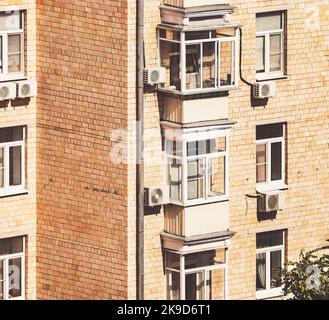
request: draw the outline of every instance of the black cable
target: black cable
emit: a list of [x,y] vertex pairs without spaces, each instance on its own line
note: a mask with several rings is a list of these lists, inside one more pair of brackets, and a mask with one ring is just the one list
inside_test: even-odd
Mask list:
[[244,79],[242,72],[242,64],[243,48],[243,44],[242,46],[243,38],[243,32],[241,27],[239,27],[240,35],[240,54],[239,61],[240,67],[239,69],[240,73],[240,77],[243,82],[251,87],[253,87],[253,84]]

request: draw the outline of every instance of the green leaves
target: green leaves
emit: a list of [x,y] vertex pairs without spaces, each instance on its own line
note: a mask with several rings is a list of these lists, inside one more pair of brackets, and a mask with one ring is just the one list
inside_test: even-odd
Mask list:
[[329,253],[329,245],[309,252],[302,251],[299,258],[299,261],[295,262],[288,262],[285,269],[280,272],[283,280],[283,291],[286,296],[294,300],[329,300]]

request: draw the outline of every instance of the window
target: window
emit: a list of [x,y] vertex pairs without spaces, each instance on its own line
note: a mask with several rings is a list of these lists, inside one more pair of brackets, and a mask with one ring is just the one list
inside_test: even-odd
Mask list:
[[24,74],[24,38],[23,13],[20,11],[8,11],[4,12],[0,12],[0,80],[7,80],[16,79],[20,77]]
[[284,75],[285,70],[284,66],[285,62],[284,60],[285,44],[285,12],[271,12],[269,13],[261,13],[256,15],[256,71],[258,75],[257,78],[261,80],[262,78],[266,79],[270,77],[279,77]]
[[271,232],[257,234],[257,238],[256,243],[257,243],[256,258],[256,293],[257,299],[264,299],[281,295],[282,292],[280,271],[284,268],[285,250],[285,231],[275,231]]
[[167,299],[170,300],[225,300],[227,297],[227,289],[226,273],[227,249],[223,248],[219,249],[182,255],[172,252],[165,252]]
[[168,183],[170,190],[170,198],[172,203],[183,205],[191,205],[216,201],[227,200],[228,196],[228,139],[226,130],[219,130],[211,133],[209,138],[205,137],[208,134],[198,133],[187,136],[186,140],[175,140],[172,138],[166,138],[166,147],[168,178]]
[[194,92],[198,92],[208,90],[227,90],[233,86],[237,86],[238,74],[238,60],[237,56],[238,52],[236,28],[230,28],[206,31],[188,32],[184,32],[169,30],[160,27],[158,31],[159,43],[159,60],[160,66],[166,68],[167,74],[167,81],[162,89],[176,91],[186,92],[190,94]]
[[24,237],[15,237],[17,238],[0,239],[0,300],[13,300],[24,299],[25,293],[25,241]]
[[22,192],[24,190],[25,166],[25,160],[24,162],[25,154],[24,141],[25,133],[24,127],[20,126],[18,127],[4,128],[0,128],[0,196],[18,193]]
[[285,184],[285,124],[280,123],[278,124],[265,125],[257,126],[256,133],[256,137],[257,141],[256,146],[256,181],[258,185],[269,185],[278,186],[278,189]]

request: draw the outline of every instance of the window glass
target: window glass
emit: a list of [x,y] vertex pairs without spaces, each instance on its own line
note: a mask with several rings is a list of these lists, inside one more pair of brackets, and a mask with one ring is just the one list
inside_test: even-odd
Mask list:
[[8,288],[9,292],[8,295],[9,299],[20,297],[22,294],[22,279],[21,275],[22,269],[22,259],[20,258],[14,258],[16,259],[11,259],[9,260],[8,269],[8,277],[9,275]]
[[183,154],[183,143],[180,141],[172,140],[168,140],[167,138],[166,143],[166,150],[167,154],[174,155],[172,156],[177,156],[181,157]]
[[180,269],[180,256],[181,255],[170,252],[166,252],[166,267],[168,268],[177,270],[179,273]]
[[271,146],[271,180],[274,181],[281,180],[282,178],[282,142],[278,142],[276,143],[272,143]]
[[281,278],[280,273],[282,266],[282,251],[280,250],[278,251],[274,251],[270,253],[270,257],[271,261],[270,265],[271,277],[271,288],[276,288],[281,286]]
[[272,231],[274,232],[270,232],[257,234],[257,249],[265,248],[270,247],[279,246],[284,244],[284,232],[282,231]]
[[256,127],[256,139],[259,140],[274,138],[279,137],[283,137],[284,135],[284,124],[282,123],[278,123],[280,124],[261,125]]
[[0,148],[0,188],[4,187],[4,148]]
[[265,72],[265,37],[263,36],[261,36],[256,38],[256,71],[259,72]]
[[205,181],[205,160],[203,159],[199,159],[195,160],[192,160],[188,161],[187,165],[188,173],[187,183],[188,191],[188,200],[191,200],[205,197],[204,193]]
[[188,156],[192,156],[203,155],[207,153],[207,140],[204,140],[200,141],[196,141],[188,142],[187,145],[187,154]]
[[21,21],[20,16],[21,18],[21,13],[18,11],[7,11],[5,12],[0,12],[0,31],[13,30],[17,30],[21,28]]
[[170,194],[170,198],[175,201],[182,201],[182,165],[181,161],[174,159],[169,159],[169,172]]
[[187,45],[186,48],[186,89],[194,89],[201,88],[201,65],[200,44],[197,44],[193,45]]
[[203,44],[203,57],[202,61],[203,65],[202,79],[204,88],[211,88],[215,87],[215,72],[216,72],[215,68],[216,62],[215,51],[216,43],[214,42],[207,42]]
[[194,156],[208,154],[221,152],[225,152],[226,150],[226,137],[219,137],[219,138],[208,140],[192,141],[187,143],[187,155],[190,156]]
[[225,300],[225,270],[223,269],[219,269],[217,270],[210,270],[209,273],[209,278],[208,282],[209,288],[208,287],[209,293],[209,300],[217,300],[215,301],[221,300]]
[[220,86],[224,86],[233,85],[234,83],[234,60],[232,60],[233,55],[234,51],[234,47],[235,43],[232,41],[225,42],[227,41],[220,43],[220,77],[219,82],[220,80]]
[[21,60],[22,56],[21,51],[21,35],[9,35],[8,38],[8,71],[9,73],[20,72],[21,70]]
[[266,144],[256,145],[256,160],[257,162],[256,169],[257,183],[266,182],[267,180],[267,173],[266,175],[267,169],[267,163],[266,148]]
[[179,44],[166,41],[160,41],[160,63],[162,67],[166,69],[166,81],[165,87],[171,87],[176,90],[180,90],[181,86],[180,77],[180,46]]
[[16,238],[2,239],[0,241],[0,256],[3,255],[7,255],[19,253],[23,252],[23,237],[14,237]]
[[256,15],[256,31],[258,32],[275,30],[282,29],[282,24],[283,26],[282,19],[282,12],[270,12],[268,13],[261,13]]
[[256,259],[256,287],[257,291],[266,290],[266,253],[260,253],[262,254],[257,254]]
[[160,32],[160,38],[168,39],[169,40],[180,41],[180,33],[176,31],[170,30],[160,29],[159,34]]
[[1,35],[0,38],[0,73],[3,73],[3,39]]
[[2,128],[0,128],[0,143],[4,143],[9,142],[19,141],[23,140],[23,127],[19,126],[21,127]]
[[275,34],[270,36],[270,72],[280,71],[282,68],[282,64],[281,66],[282,60],[282,50],[281,46],[282,42],[282,35],[280,34]]
[[209,31],[198,31],[196,32],[186,32],[185,35],[185,40],[189,41],[190,40],[195,40],[206,39],[210,37],[210,35]]
[[209,148],[209,153],[226,152],[226,137],[219,137],[219,138],[208,140]]
[[211,197],[223,195],[225,194],[225,157],[218,157],[216,158],[212,158],[208,159],[209,184],[208,196]]
[[17,146],[13,147],[9,147],[9,176],[10,186],[14,186],[21,185],[22,181],[22,161],[21,146]]
[[171,271],[167,270],[167,276],[166,274],[167,284],[167,299],[170,300],[180,300],[180,273],[178,272]]
[[204,267],[208,266],[212,266],[217,264],[221,264],[225,263],[225,250],[221,248],[220,249],[190,254],[186,255],[185,262],[185,269],[187,270],[191,269]]
[[185,299],[189,301],[192,300],[204,300],[205,298],[205,272],[203,271],[199,271],[201,272],[197,272],[185,275]]

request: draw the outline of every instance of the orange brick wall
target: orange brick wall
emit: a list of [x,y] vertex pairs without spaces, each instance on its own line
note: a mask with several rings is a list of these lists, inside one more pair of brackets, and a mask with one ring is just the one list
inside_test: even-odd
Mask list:
[[110,160],[111,149],[116,144],[111,139],[111,135],[114,130],[127,127],[127,1],[113,1],[37,0],[37,72],[39,87],[37,121],[37,214],[37,298],[44,299],[122,299],[127,298],[127,166],[123,164],[115,165]]

